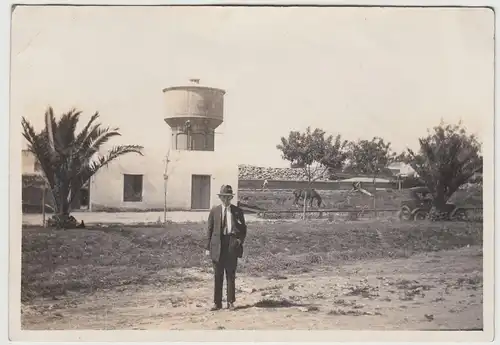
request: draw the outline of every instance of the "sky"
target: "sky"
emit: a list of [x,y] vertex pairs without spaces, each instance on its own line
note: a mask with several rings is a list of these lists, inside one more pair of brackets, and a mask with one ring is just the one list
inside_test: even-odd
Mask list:
[[461,120],[468,130],[482,138],[493,124],[494,108],[494,13],[486,9],[370,8],[126,7],[18,6],[12,14],[11,78],[11,115],[13,119],[27,118],[39,129],[43,124],[43,113],[50,104],[58,115],[74,107],[82,111],[85,120],[98,110],[104,126],[119,127],[122,136],[112,143],[142,144],[148,152],[161,155],[166,152],[171,136],[164,119],[163,87],[187,84],[189,78],[199,78],[202,84],[225,89],[224,122],[217,130],[216,150],[226,155],[228,162],[279,167],[288,166],[275,146],[292,130],[304,131],[307,126],[318,127],[333,135],[341,134],[346,140],[367,139],[379,136],[392,143],[393,149],[418,148],[418,138],[442,120],[455,123]]

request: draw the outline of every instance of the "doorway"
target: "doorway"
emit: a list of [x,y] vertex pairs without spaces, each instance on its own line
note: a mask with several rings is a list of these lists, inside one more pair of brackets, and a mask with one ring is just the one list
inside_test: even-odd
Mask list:
[[80,191],[79,199],[80,201],[80,208],[83,209],[88,209],[89,207],[90,196],[89,195],[89,189],[87,188],[82,188]]
[[206,210],[210,209],[211,182],[211,175],[192,175],[191,201],[191,210]]

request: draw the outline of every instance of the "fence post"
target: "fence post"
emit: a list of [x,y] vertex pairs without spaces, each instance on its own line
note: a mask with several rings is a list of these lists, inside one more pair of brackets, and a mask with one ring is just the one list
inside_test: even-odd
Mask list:
[[304,191],[304,197],[303,214],[303,220],[307,219],[306,218],[307,201],[307,191],[308,190]]
[[46,220],[45,203],[45,195],[46,193],[45,180],[44,183],[42,187],[42,222],[43,228],[46,228]]

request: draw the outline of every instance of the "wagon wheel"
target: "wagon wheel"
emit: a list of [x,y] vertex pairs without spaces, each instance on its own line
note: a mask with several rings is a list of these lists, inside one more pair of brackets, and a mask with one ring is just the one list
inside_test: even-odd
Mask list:
[[466,210],[462,208],[458,208],[454,210],[451,215],[450,218],[452,221],[466,221],[468,220],[468,216]]
[[412,220],[411,212],[409,208],[407,206],[403,206],[400,211],[399,214],[399,216],[400,220],[404,221],[408,221]]
[[423,220],[427,219],[429,213],[423,210],[419,210],[414,213],[413,218],[415,220]]

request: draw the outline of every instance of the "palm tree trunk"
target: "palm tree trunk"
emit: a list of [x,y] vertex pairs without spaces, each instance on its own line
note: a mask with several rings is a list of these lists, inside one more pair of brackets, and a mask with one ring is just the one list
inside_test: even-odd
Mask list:
[[57,183],[55,183],[55,185],[50,189],[54,203],[54,214],[59,214],[60,212],[61,205],[60,202],[60,194],[59,189]]
[[54,187],[52,190],[52,194],[54,199],[54,214],[52,218],[48,223],[52,226],[56,228],[70,229],[75,227],[77,223],[70,215],[69,187],[64,181],[56,179]]
[[447,202],[446,204],[447,199],[441,193],[437,193],[437,195],[433,198],[431,210],[429,212],[429,219],[433,221],[441,221],[448,220],[449,218],[449,211],[447,208]]

